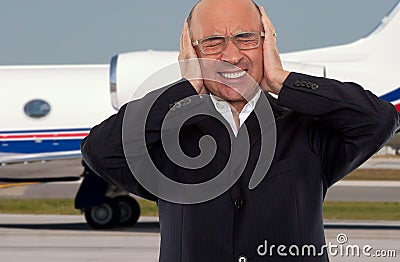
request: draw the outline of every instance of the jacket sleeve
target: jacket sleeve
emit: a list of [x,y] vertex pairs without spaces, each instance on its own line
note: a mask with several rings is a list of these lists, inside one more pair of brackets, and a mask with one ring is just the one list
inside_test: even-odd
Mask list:
[[[134,177],[128,165],[124,152],[122,139],[123,137],[123,124],[126,111],[132,112],[136,112],[134,117],[140,117],[143,113],[143,109],[150,105],[151,109],[146,116],[146,141],[147,146],[158,143],[160,138],[159,132],[165,115],[174,104],[191,95],[197,95],[195,90],[188,81],[182,80],[168,86],[149,93],[141,99],[130,102],[121,107],[119,111],[98,125],[92,128],[89,134],[81,143],[81,150],[84,161],[94,172],[110,183],[115,185],[129,192],[150,200],[156,200],[156,197],[145,189]],[[143,134],[133,133],[128,136],[135,138]],[[138,127],[137,132],[145,132]]]
[[372,93],[353,83],[343,83],[335,80],[295,73],[291,73],[286,80],[278,98],[278,104],[303,114],[311,116],[315,119],[310,126],[309,135],[310,146],[320,160],[323,168],[323,177],[325,190],[364,162],[381,148],[393,135],[399,127],[399,117],[398,113],[393,105],[380,99]]

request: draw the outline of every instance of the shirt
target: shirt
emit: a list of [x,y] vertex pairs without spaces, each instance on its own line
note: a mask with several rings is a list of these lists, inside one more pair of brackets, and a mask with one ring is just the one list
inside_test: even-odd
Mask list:
[[[233,116],[231,107],[229,103],[211,94],[211,99],[216,109],[225,119],[230,125],[231,128],[235,136],[237,136],[238,130],[235,123]],[[242,125],[253,111],[257,102],[258,102],[261,92],[261,90],[258,90],[256,94],[253,97],[243,108],[239,115],[239,127],[243,126]]]

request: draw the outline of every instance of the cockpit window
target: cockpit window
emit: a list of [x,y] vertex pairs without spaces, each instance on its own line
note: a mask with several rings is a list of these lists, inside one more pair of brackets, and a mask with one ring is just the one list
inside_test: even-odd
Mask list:
[[45,116],[50,112],[51,108],[49,104],[45,101],[40,99],[36,99],[30,101],[25,104],[24,109],[25,114],[33,118],[40,118]]

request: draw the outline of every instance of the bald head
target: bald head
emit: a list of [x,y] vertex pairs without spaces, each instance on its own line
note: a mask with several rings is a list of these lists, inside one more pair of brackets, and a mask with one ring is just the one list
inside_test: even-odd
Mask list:
[[[263,76],[263,47],[261,37],[258,38],[258,44],[251,48],[245,48],[237,46],[236,38],[225,38],[225,45],[220,52],[214,53],[205,53],[202,49],[202,44],[205,40],[212,41],[213,36],[237,36],[246,33],[255,33],[260,36],[263,29],[260,10],[256,4],[251,0],[201,0],[193,7],[188,18],[188,22],[191,40],[200,40],[194,47],[197,57],[207,59],[205,60],[214,62],[202,66],[202,72],[208,79],[204,79],[203,82],[207,90],[212,94],[230,103],[239,113],[247,102],[246,98],[252,97],[257,91],[257,86],[253,83],[260,83]],[[226,74],[238,73],[242,76],[232,78]],[[216,61],[222,61],[222,63],[216,63]]]
[[224,5],[243,4],[248,5],[254,7],[257,12],[257,13],[261,18],[261,12],[260,14],[259,6],[252,0],[199,0],[192,8],[187,19],[188,24],[191,37],[192,35],[192,29],[191,31],[192,25],[192,21],[194,16],[197,15],[196,12],[197,7],[200,6],[200,8],[203,6],[208,6],[206,5],[213,4],[219,6],[224,7]]

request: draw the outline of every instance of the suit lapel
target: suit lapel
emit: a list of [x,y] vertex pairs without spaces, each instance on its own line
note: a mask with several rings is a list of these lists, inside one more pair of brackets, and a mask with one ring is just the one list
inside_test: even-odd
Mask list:
[[[275,121],[289,109],[281,107],[277,105],[277,100],[267,93],[263,93],[258,101],[255,108],[246,120],[245,123],[248,135],[246,133],[244,128],[240,128],[237,138],[234,142],[233,147],[234,150],[238,150],[243,153],[235,158],[231,165],[232,172],[239,172],[247,163],[249,158],[258,158],[260,152],[263,152],[263,157],[269,158],[275,154],[274,153],[276,138],[270,136],[276,136]],[[248,140],[246,139],[245,135],[249,136],[250,149],[255,148],[257,143],[260,143],[260,139],[263,137],[262,151],[260,149],[251,151],[258,155],[248,155],[241,149],[246,147],[243,143]],[[265,111],[270,109],[266,108],[265,103],[268,103],[271,108],[273,115],[265,116]]]
[[204,107],[202,107],[201,115],[188,120],[188,124],[196,126],[200,131],[204,135],[212,135],[214,139],[218,140],[219,146],[219,150],[229,156],[233,142],[235,139],[233,132],[229,124],[225,119],[215,108],[213,104],[209,95],[204,96]]

